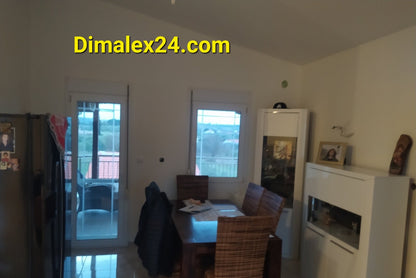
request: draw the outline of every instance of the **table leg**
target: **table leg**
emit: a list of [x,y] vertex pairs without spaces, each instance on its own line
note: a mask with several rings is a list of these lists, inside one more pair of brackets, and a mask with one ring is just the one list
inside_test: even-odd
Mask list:
[[194,245],[192,244],[183,244],[182,247],[182,261],[181,278],[195,278],[196,272],[196,249]]
[[281,274],[281,262],[282,256],[281,258],[282,250],[282,241],[279,237],[275,236],[269,239],[267,251],[265,261],[264,277],[267,278],[280,278]]

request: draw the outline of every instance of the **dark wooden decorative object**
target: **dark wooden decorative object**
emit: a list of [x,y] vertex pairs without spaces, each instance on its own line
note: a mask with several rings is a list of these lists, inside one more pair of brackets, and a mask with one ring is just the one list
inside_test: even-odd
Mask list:
[[410,136],[403,134],[399,137],[399,139],[396,145],[390,165],[389,172],[392,174],[402,175],[404,167],[405,166],[408,155],[409,152],[412,145],[412,140]]

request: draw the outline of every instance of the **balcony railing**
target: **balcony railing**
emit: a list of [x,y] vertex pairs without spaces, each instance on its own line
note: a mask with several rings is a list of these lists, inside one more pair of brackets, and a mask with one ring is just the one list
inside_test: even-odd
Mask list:
[[201,158],[197,158],[196,173],[198,175],[207,175],[213,177],[237,177],[238,167],[237,161],[238,162],[237,158],[222,157],[203,157]]
[[[110,153],[112,152],[98,152],[98,175],[97,179],[104,179],[119,180],[119,152]],[[86,179],[92,179],[92,155],[85,155],[83,156],[78,156],[78,169]],[[65,176],[67,180],[71,179],[72,167],[72,158],[71,154],[67,154],[64,158]]]

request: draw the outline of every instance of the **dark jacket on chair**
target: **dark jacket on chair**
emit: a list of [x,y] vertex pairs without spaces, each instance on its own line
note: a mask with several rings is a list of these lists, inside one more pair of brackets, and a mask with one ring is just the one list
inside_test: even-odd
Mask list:
[[171,276],[174,265],[175,255],[177,252],[178,241],[175,228],[171,218],[171,214],[172,206],[167,198],[166,194],[160,190],[156,183],[152,182],[145,190],[146,196],[146,201],[141,210],[137,234],[134,241],[138,248],[138,254],[142,261],[143,265],[147,270],[151,277],[160,275]]

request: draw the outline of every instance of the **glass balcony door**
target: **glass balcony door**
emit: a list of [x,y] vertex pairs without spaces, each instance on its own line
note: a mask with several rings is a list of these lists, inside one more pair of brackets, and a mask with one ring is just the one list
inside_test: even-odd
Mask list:
[[93,239],[113,239],[118,237],[118,216],[119,162],[120,128],[120,104],[91,102],[79,101],[77,105],[78,123],[78,140],[77,199],[79,200],[77,204],[77,230],[76,234],[78,240]]
[[125,155],[123,141],[125,137],[125,102],[104,99],[99,101],[79,98],[72,103],[73,116],[71,122],[71,132],[70,136],[71,144],[67,144],[66,160],[71,166],[72,177],[71,184],[72,234],[73,247],[106,246],[113,246],[122,245],[126,241],[123,231],[125,226],[123,205],[124,173],[120,171]]

